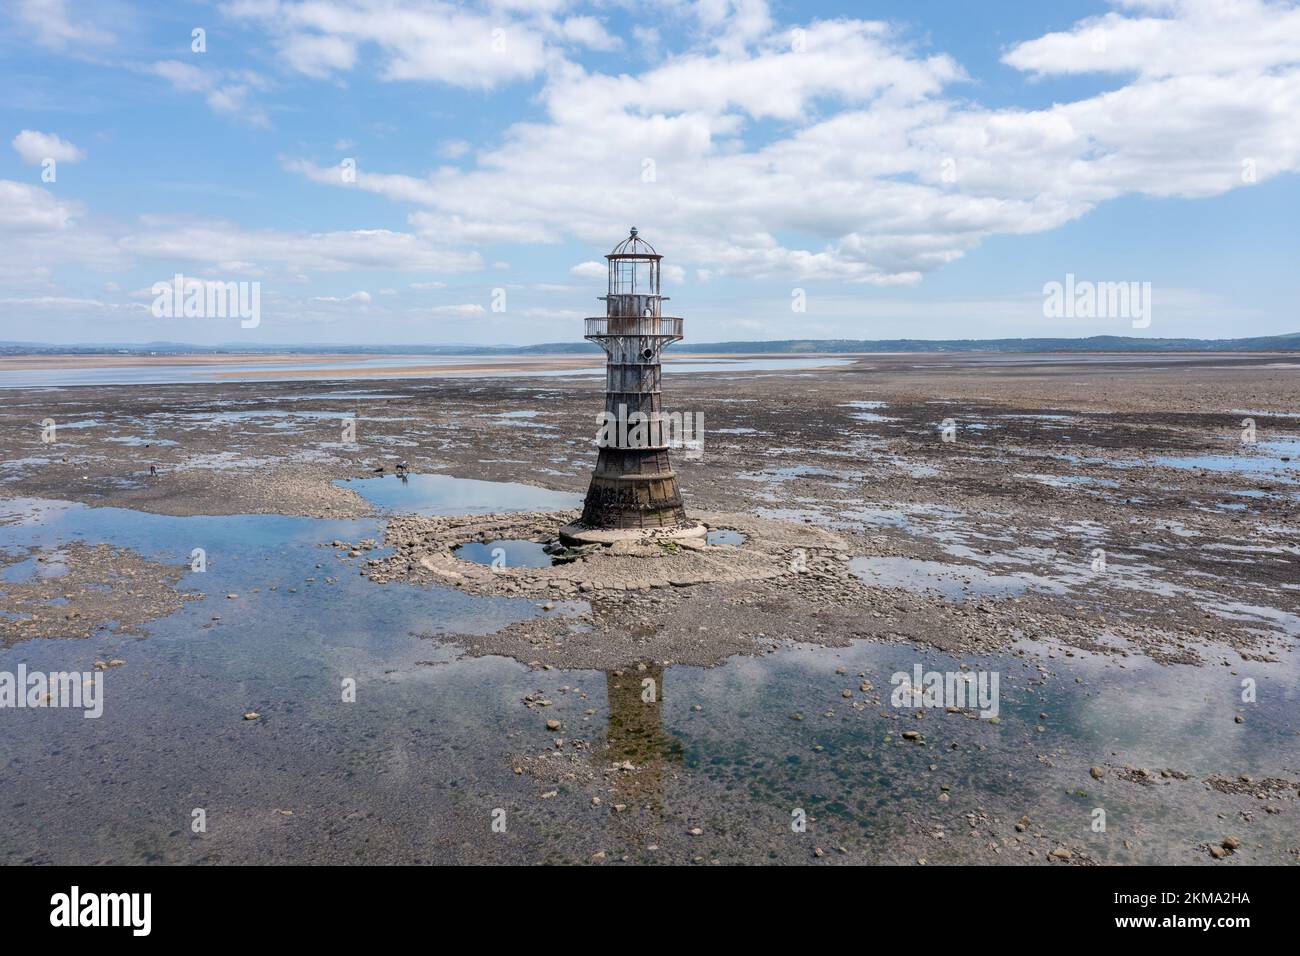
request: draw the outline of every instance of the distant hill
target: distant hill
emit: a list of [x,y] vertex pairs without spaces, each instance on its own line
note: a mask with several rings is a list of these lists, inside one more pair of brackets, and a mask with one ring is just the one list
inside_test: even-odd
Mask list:
[[944,340],[897,339],[889,340],[790,340],[759,342],[731,342],[682,345],[684,349],[696,352],[840,353],[845,352],[1111,352],[1226,351],[1300,351],[1300,332],[1273,336],[1232,339],[1148,338],[1113,336],[1097,336],[1086,338],[1023,338]]
[[[694,353],[769,353],[773,354],[902,352],[907,353],[980,352],[999,353],[1144,352],[1244,352],[1300,351],[1300,332],[1281,335],[1231,339],[1160,338],[1105,336],[1082,338],[1027,338],[938,340],[906,339],[872,340],[818,339],[700,343],[687,341],[678,348]],[[149,354],[170,355],[299,353],[332,354],[526,355],[599,353],[599,347],[583,340],[525,346],[455,345],[269,345],[253,347],[235,342],[210,347],[167,342],[126,345],[101,344],[55,345],[40,343],[0,342],[0,355],[71,354]]]

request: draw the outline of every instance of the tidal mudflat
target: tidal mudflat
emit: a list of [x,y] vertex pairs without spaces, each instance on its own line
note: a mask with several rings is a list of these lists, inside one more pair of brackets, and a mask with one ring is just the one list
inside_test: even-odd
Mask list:
[[[1300,859],[1300,528],[1300,378],[1279,356],[897,356],[862,356],[836,367],[698,371],[673,377],[669,405],[704,416],[703,457],[674,459],[689,507],[713,532],[700,544],[565,550],[552,540],[587,488],[602,382],[590,376],[386,378],[369,386],[329,379],[9,388],[0,413],[0,672],[88,672],[103,698],[103,716],[44,706],[0,710],[0,858],[7,862],[649,862],[1286,864]],[[899,693],[899,673],[921,686],[931,674],[972,676],[964,705]]]

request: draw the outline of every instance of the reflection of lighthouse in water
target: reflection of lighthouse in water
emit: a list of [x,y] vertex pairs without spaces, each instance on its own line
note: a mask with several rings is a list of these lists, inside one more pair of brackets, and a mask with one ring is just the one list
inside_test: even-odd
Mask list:
[[682,764],[684,748],[679,740],[663,730],[662,722],[663,682],[664,668],[659,665],[646,665],[644,670],[636,666],[624,670],[606,672],[609,718],[606,745],[603,752],[597,751],[602,771],[614,766],[634,768],[610,770],[608,780],[612,787],[612,804],[627,804],[625,812],[613,814],[616,820],[638,829],[652,823],[640,813],[648,806],[656,818],[662,817],[665,778],[671,766]]

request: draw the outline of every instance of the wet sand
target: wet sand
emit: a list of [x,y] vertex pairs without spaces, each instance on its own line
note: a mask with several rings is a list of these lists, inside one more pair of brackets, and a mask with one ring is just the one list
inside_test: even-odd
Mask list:
[[[263,813],[204,847],[150,835],[104,811],[165,860],[326,859],[333,832],[364,859],[633,861],[986,862],[1286,862],[1294,859],[1299,720],[1293,694],[1300,620],[1300,382],[1289,356],[862,356],[850,368],[677,376],[665,384],[667,408],[704,414],[703,460],[674,457],[689,509],[747,533],[727,578],[725,552],[598,555],[580,572],[484,575],[449,554],[466,540],[541,539],[563,509],[443,521],[427,486],[392,477],[398,461],[419,475],[529,484],[576,496],[587,486],[601,383],[590,378],[391,380],[372,385],[297,381],[13,390],[0,418],[0,496],[84,503],[66,519],[90,545],[106,541],[160,564],[185,565],[192,543],[238,525],[216,578],[189,574],[182,587],[206,595],[178,610],[159,604],[151,637],[138,641],[110,623],[89,639],[17,640],[7,652],[56,660],[116,652],[128,662],[111,676],[137,694],[142,665],[172,693],[187,678],[229,706],[184,719],[179,734],[241,785],[204,784]],[[1008,702],[998,726],[965,713],[892,708],[889,674],[917,663],[1001,671]],[[328,717],[287,675],[337,688],[340,659],[373,682],[371,716]],[[345,821],[290,778],[247,776],[264,763],[306,768],[323,760],[333,773],[362,760],[366,784],[331,778],[323,792],[362,816]],[[526,822],[509,842],[463,839],[507,792]],[[396,835],[421,780],[445,817],[404,851]],[[817,842],[787,840],[789,806],[821,793]],[[145,803],[157,803],[126,752],[117,752],[116,785]],[[33,546],[45,519],[11,520],[6,548]],[[1108,840],[1088,830],[1089,810],[1103,803],[1119,821]],[[659,710],[632,706],[648,672],[664,691]],[[251,734],[270,735],[242,766],[229,746]],[[438,685],[432,724],[403,717]],[[749,573],[788,563],[803,548],[812,573]],[[443,791],[459,760],[468,805]],[[86,815],[103,801],[82,799],[46,811]],[[108,842],[95,859],[132,859],[134,850]],[[0,847],[22,858],[21,839],[0,826]],[[264,727],[237,726],[246,707],[268,715]],[[1209,851],[1231,835],[1246,842],[1218,859]],[[54,846],[35,858],[73,860],[78,851]],[[1258,703],[1241,700],[1245,677],[1260,683]],[[55,443],[40,441],[44,418],[60,424]],[[141,731],[128,721],[116,738],[128,746]],[[900,719],[925,732],[905,738]]]

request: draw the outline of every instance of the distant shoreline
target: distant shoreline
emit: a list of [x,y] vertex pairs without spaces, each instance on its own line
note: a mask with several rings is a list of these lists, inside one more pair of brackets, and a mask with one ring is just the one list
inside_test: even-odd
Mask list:
[[[1079,354],[1120,353],[1131,354],[1283,352],[1300,352],[1300,331],[1278,335],[1217,339],[1136,337],[1104,335],[1078,338],[1056,337],[929,340],[925,339],[800,339],[757,341],[689,342],[673,354],[709,355],[782,356],[925,354]],[[363,360],[420,356],[444,358],[553,359],[560,357],[601,357],[601,351],[594,343],[578,340],[532,345],[404,345],[394,344],[358,345],[282,344],[251,346],[230,342],[209,346],[163,341],[126,345],[96,343],[77,345],[0,341],[0,361],[27,358],[78,356],[120,360],[132,364],[142,359],[166,361],[174,365],[219,360],[252,363]]]
[[[467,368],[489,367],[507,370],[515,368],[584,368],[603,361],[601,353],[516,355],[443,354],[435,355],[405,352],[377,353],[324,353],[276,352],[254,353],[215,352],[199,354],[46,353],[27,355],[0,355],[0,371],[59,369],[155,367],[192,367],[234,365],[326,365],[351,369],[362,363],[390,360],[427,359],[428,365],[404,364],[401,368],[413,370],[449,371]],[[704,359],[738,359],[753,358],[798,360],[823,357],[848,358],[852,353],[719,353],[695,353],[683,351],[673,353],[667,360]],[[391,371],[391,366],[373,366],[374,372]],[[302,369],[303,374],[313,374],[311,369]]]

